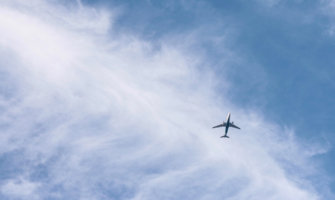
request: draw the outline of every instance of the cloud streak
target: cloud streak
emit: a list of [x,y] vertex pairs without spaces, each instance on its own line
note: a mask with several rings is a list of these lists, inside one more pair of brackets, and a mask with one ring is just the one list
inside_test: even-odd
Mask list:
[[[8,169],[11,162],[15,169],[0,179],[1,195],[5,199],[213,199],[319,199],[320,197],[306,177],[315,171],[309,159],[310,155],[294,138],[294,134],[266,120],[257,111],[237,109],[226,97],[226,91],[217,92],[216,77],[209,67],[198,67],[206,62],[206,58],[191,49],[179,48],[181,43],[191,47],[192,41],[183,42],[179,40],[174,44],[168,43],[176,40],[160,41],[158,46],[129,34],[115,36],[110,34],[114,18],[112,13],[83,5],[77,6],[59,5],[36,0],[29,3],[22,1],[3,1],[0,10],[1,85],[0,96],[1,169]],[[218,138],[220,131],[209,129],[230,110],[243,131],[231,131],[232,140],[222,140]]]

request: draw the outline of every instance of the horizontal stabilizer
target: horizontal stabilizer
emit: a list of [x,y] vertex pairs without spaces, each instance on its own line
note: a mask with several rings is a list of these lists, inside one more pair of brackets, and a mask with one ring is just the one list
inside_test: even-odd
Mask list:
[[230,137],[226,135],[222,135],[224,136],[221,136],[221,138],[226,137],[224,138],[228,138]]

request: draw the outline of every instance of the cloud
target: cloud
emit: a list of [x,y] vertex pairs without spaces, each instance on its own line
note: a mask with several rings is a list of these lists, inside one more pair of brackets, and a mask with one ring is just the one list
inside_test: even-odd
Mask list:
[[324,34],[333,37],[335,32],[334,18],[335,15],[333,13],[335,12],[333,12],[335,8],[335,1],[331,0],[324,0],[320,2],[320,4],[319,9],[321,14],[325,15],[329,20],[325,25],[323,25],[325,28],[325,30],[322,30],[326,33]]
[[37,198],[35,194],[34,193],[38,185],[34,183],[32,183],[26,180],[21,180],[19,179],[15,181],[11,180],[9,181],[4,185],[2,187],[2,193],[7,196],[9,196],[20,199],[23,198],[35,199]]
[[[200,66],[206,63],[206,57],[189,48],[179,48],[192,46],[192,40],[163,40],[157,45],[128,34],[115,36],[107,30],[113,29],[113,13],[82,5],[76,7],[35,0],[28,3],[24,1],[5,1],[1,3],[0,14],[1,87],[0,106],[1,158],[9,160],[16,169],[1,178],[1,192],[4,199],[209,199],[319,199],[320,196],[306,176],[314,173],[314,167],[310,160],[310,151],[304,149],[294,138],[294,133],[266,120],[256,110],[241,110],[228,100],[226,91],[216,91],[218,80],[211,68]],[[230,130],[231,140],[218,139],[222,131],[209,128],[223,120],[222,114],[231,111],[232,117],[242,127],[241,131]],[[8,165],[4,163],[0,168],[7,169]]]

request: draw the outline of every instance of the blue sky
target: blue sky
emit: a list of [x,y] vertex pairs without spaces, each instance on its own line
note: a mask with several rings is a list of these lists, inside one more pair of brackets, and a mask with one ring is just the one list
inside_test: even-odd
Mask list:
[[[0,111],[0,155],[0,199],[333,199],[335,186],[333,122],[335,84],[332,52],[334,48],[335,2],[331,0],[317,2],[305,0],[201,1],[89,1],[48,1],[36,0],[28,2],[16,0],[4,0],[0,5]],[[230,130],[230,140],[219,139],[223,130],[211,130],[212,126],[222,121],[228,112],[232,112],[232,118],[243,130]]]
[[[120,6],[127,11],[118,21],[120,27],[136,34],[149,41],[159,39],[168,35],[188,33],[199,28],[204,28],[203,33],[199,39],[197,48],[203,48],[219,78],[226,79],[233,85],[229,91],[229,97],[235,104],[244,108],[257,107],[270,119],[295,130],[298,137],[302,140],[315,141],[320,144],[333,146],[335,141],[333,137],[334,130],[333,125],[335,108],[334,103],[335,83],[333,78],[335,75],[333,53],[335,46],[334,35],[329,33],[335,19],[329,14],[332,1],[239,1],[228,1],[200,1],[189,3],[182,1],[157,2],[153,1],[144,1],[140,3],[136,1],[115,1],[109,4],[104,1],[98,1],[101,5]],[[316,159],[323,158],[325,173],[334,174],[333,161],[335,153],[331,147],[328,152]],[[239,62],[228,56],[230,71],[220,66],[227,55],[220,48],[232,50],[239,58]],[[210,42],[212,37],[227,36],[229,41],[222,41],[218,43]],[[335,186],[334,180],[330,185]],[[87,1],[87,3],[93,3],[95,1]]]

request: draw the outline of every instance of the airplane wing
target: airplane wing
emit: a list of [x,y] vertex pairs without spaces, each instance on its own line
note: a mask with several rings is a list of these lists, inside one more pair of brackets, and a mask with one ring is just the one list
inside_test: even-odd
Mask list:
[[235,128],[240,129],[239,127],[232,123],[229,123],[229,127],[231,127]]
[[225,124],[221,124],[219,125],[212,127],[214,128],[225,127],[227,125]]

